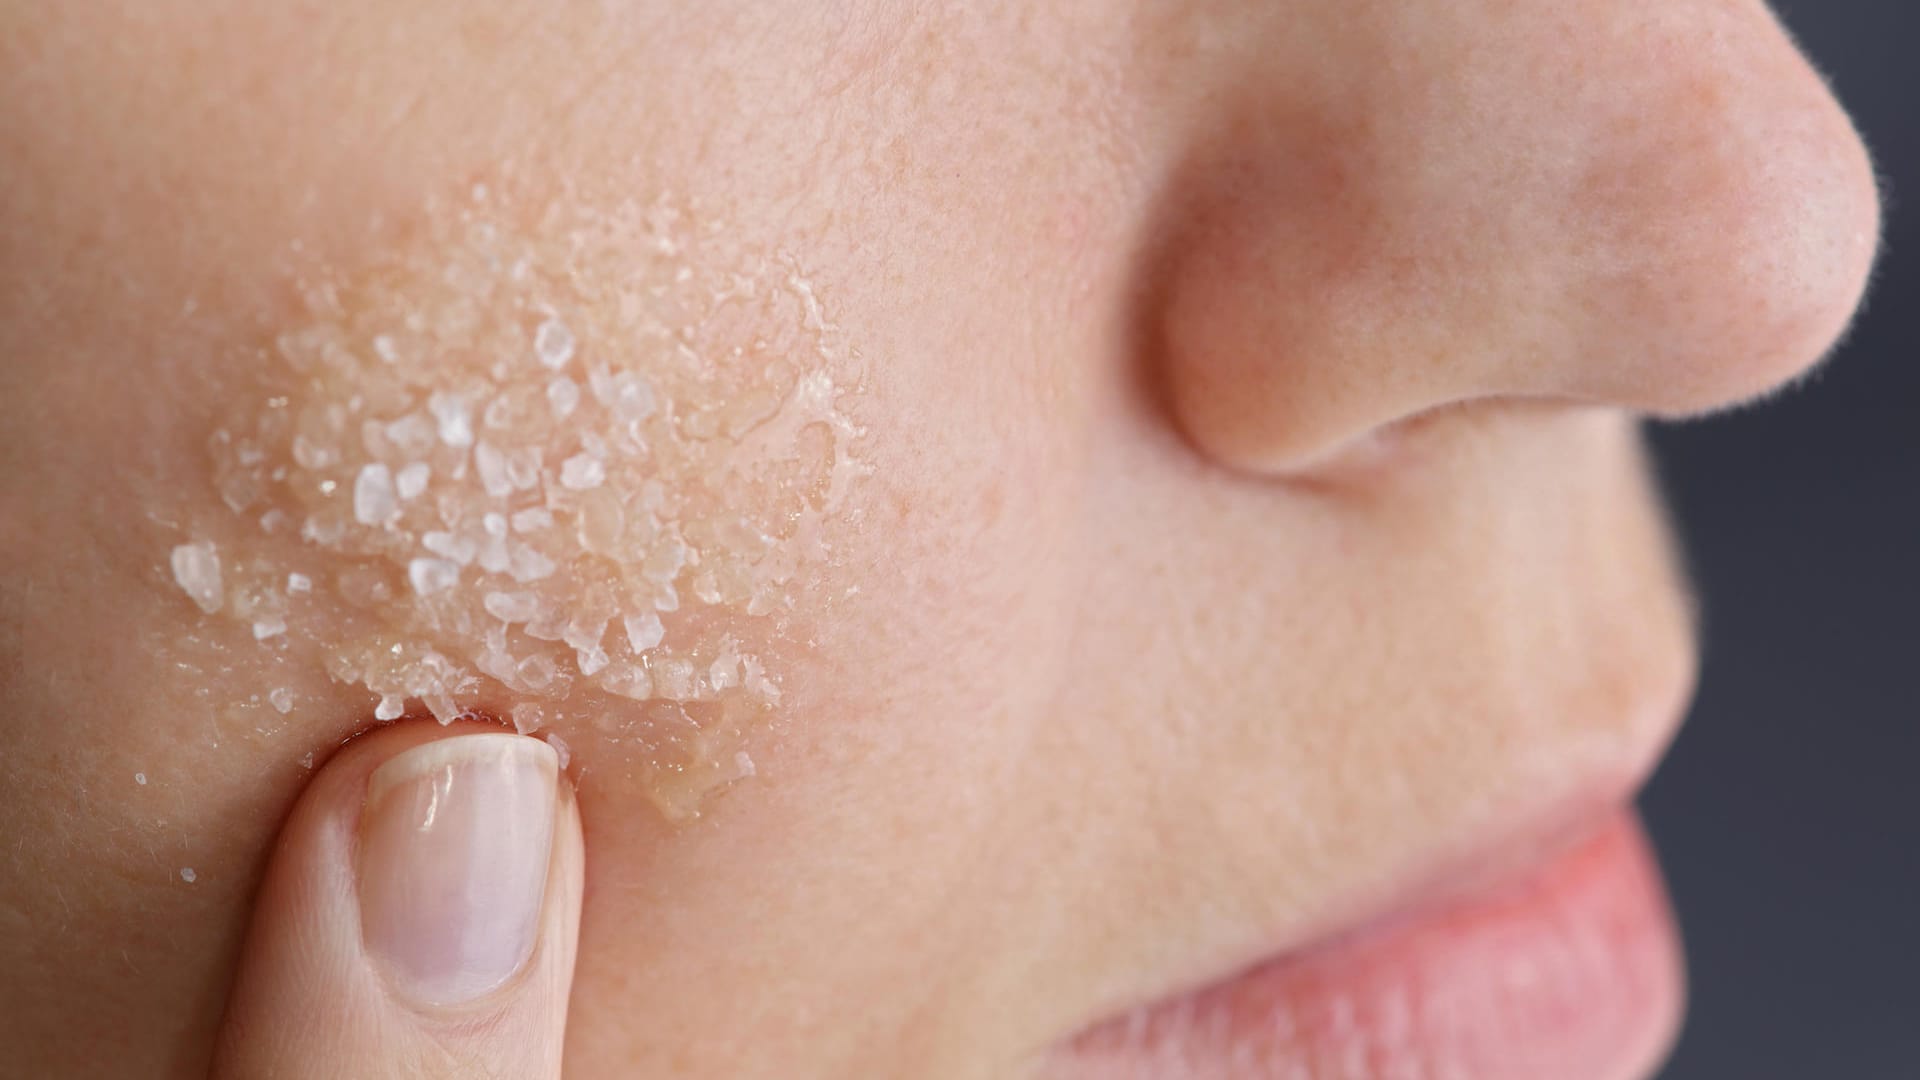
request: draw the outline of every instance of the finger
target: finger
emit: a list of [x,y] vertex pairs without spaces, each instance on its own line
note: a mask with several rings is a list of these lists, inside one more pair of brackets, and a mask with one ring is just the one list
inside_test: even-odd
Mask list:
[[584,852],[577,807],[551,747],[535,739],[492,729],[452,734],[436,725],[401,725],[349,745],[312,780],[283,829],[263,883],[222,1031],[213,1075],[221,1078],[558,1077],[582,897]]

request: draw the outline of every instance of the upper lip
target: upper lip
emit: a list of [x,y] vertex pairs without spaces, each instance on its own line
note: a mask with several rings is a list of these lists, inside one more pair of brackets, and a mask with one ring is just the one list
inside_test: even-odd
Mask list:
[[1267,948],[1250,952],[1236,971],[1280,960],[1393,919],[1501,888],[1580,843],[1633,802],[1666,752],[1692,704],[1700,673],[1697,600],[1683,582],[1679,583],[1687,601],[1688,624],[1681,636],[1685,650],[1648,672],[1631,707],[1644,719],[1631,724],[1634,734],[1615,749],[1589,761],[1584,770],[1516,807],[1498,823],[1473,838],[1470,846],[1450,852],[1433,852],[1402,867],[1389,884],[1355,903],[1341,905],[1312,925],[1268,938]]
[[[1579,844],[1631,802],[1633,788],[1615,786],[1605,790],[1579,793],[1543,810],[1532,819],[1461,858],[1441,860],[1418,870],[1403,888],[1397,890],[1384,902],[1357,914],[1300,948],[1313,948],[1329,938],[1360,932],[1380,921],[1419,912],[1496,891]],[[1279,959],[1297,950],[1286,950],[1262,959]]]
[[[1107,999],[1084,1015],[1095,1029],[1143,1009],[1152,1011],[1236,980],[1250,971],[1289,961],[1327,946],[1450,904],[1504,890],[1609,824],[1634,798],[1660,760],[1690,706],[1699,674],[1699,604],[1687,581],[1683,548],[1671,533],[1665,538],[1675,593],[1688,614],[1684,626],[1657,612],[1654,633],[1631,636],[1640,647],[1623,651],[1600,698],[1567,704],[1612,719],[1590,747],[1573,748],[1525,791],[1518,782],[1505,789],[1498,804],[1481,804],[1433,830],[1446,837],[1417,851],[1419,836],[1378,862],[1379,872],[1359,871],[1333,895],[1313,898],[1307,907],[1277,908],[1280,922],[1262,926],[1252,921],[1200,939],[1206,958],[1173,975],[1164,968],[1130,987],[1140,995]],[[1451,421],[1484,409],[1499,411],[1501,420],[1549,424],[1568,410],[1592,408],[1577,402],[1508,398],[1462,402],[1401,418],[1378,445],[1319,471],[1305,473],[1302,482],[1342,485],[1398,475],[1401,466],[1417,463],[1456,430]],[[1660,605],[1640,591],[1633,602]],[[1522,736],[1553,738],[1545,728]]]
[[[1252,971],[1321,949],[1332,942],[1359,936],[1398,920],[1500,891],[1584,841],[1634,800],[1682,722],[1697,679],[1697,662],[1690,662],[1667,710],[1661,738],[1642,748],[1641,759],[1602,774],[1588,774],[1534,803],[1508,827],[1491,831],[1463,855],[1435,856],[1404,868],[1393,886],[1307,929],[1269,940],[1268,948],[1250,950],[1238,963],[1208,979],[1160,993],[1138,1004],[1151,1010],[1232,982]],[[1095,1027],[1133,1010],[1123,1009],[1102,1017]]]
[[1388,899],[1353,910],[1289,945],[1247,955],[1243,961],[1209,979],[1175,988],[1103,1015],[1077,1032],[1070,1043],[1130,1017],[1134,1020],[1203,998],[1266,970],[1319,953],[1341,942],[1363,938],[1429,912],[1497,893],[1526,878],[1529,871],[1552,863],[1557,855],[1572,850],[1609,822],[1629,800],[1628,792],[1617,788],[1610,797],[1595,793],[1572,800],[1531,822],[1501,843],[1488,846],[1462,859],[1438,861],[1415,871],[1404,887],[1394,890]]

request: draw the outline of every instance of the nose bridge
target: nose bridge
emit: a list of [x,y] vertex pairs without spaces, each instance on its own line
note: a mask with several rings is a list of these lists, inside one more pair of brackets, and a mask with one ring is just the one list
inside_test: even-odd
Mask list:
[[1713,410],[1792,380],[1833,343],[1856,306],[1877,241],[1879,205],[1870,163],[1845,113],[1763,4],[1670,0],[1666,3],[1460,4],[1447,19],[1412,21],[1367,39],[1363,54],[1319,70],[1349,72],[1327,87],[1293,77],[1250,83],[1186,189],[1193,202],[1174,249],[1160,342],[1173,409],[1196,443],[1242,468],[1287,469],[1406,414],[1477,397],[1564,397],[1672,417]]

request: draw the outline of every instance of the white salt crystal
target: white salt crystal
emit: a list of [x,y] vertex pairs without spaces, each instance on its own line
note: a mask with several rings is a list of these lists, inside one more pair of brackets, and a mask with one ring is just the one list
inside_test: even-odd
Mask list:
[[513,451],[506,456],[505,462],[508,479],[516,490],[531,490],[539,484],[542,461],[542,455],[538,448],[524,447]]
[[597,680],[598,685],[612,693],[638,701],[645,701],[652,696],[652,685],[650,677],[641,665],[622,663],[610,666]]
[[372,343],[375,354],[385,363],[392,364],[398,361],[398,352],[396,344],[391,335],[382,334],[374,336]]
[[557,674],[557,669],[552,659],[544,655],[535,654],[523,658],[515,668],[514,673],[526,686],[535,691],[544,690],[552,683]]
[[478,552],[478,546],[475,541],[468,537],[456,537],[451,533],[443,531],[429,531],[421,535],[421,543],[428,551],[452,561],[461,566],[470,565]]
[[558,641],[562,639],[567,621],[559,607],[554,605],[544,605],[538,615],[526,624],[523,631],[527,636],[545,641]]
[[534,508],[516,512],[511,519],[512,528],[515,532],[524,533],[542,530],[552,527],[554,520],[551,512],[543,508]]
[[195,870],[190,867],[184,867],[179,870],[179,875],[183,882],[190,884],[194,883],[197,876]]
[[220,561],[211,542],[199,541],[177,546],[171,551],[171,566],[176,582],[204,612],[213,613],[220,609],[223,597]]
[[498,537],[506,537],[508,525],[506,516],[497,512],[488,512],[483,517],[483,527],[489,536]]
[[310,515],[303,523],[301,533],[303,538],[322,545],[330,545],[341,539],[345,530],[344,522],[339,518],[330,514],[326,519]]
[[418,413],[414,412],[388,424],[385,432],[387,439],[404,452],[414,455],[425,454],[433,448],[438,432],[435,422]]
[[671,657],[656,663],[652,672],[656,686],[666,697],[683,700],[692,697],[695,669],[691,660],[677,657]]
[[522,591],[512,592],[489,592],[483,598],[483,606],[488,613],[504,622],[513,623],[525,622],[533,618],[539,611],[538,599],[533,593]]
[[556,418],[564,419],[573,413],[578,405],[581,395],[579,387],[572,379],[566,376],[561,376],[551,380],[546,389],[547,398],[551,409]]
[[597,646],[605,633],[606,620],[602,619],[597,621],[577,614],[568,624],[563,635],[563,640],[571,647],[577,650],[589,649]]
[[628,614],[623,619],[624,627],[631,646],[635,653],[643,652],[658,646],[664,638],[664,627],[657,614],[650,611],[638,614]]
[[475,659],[475,665],[481,672],[511,685],[515,668],[515,658],[501,647],[490,645]]
[[512,546],[509,558],[508,570],[515,580],[523,583],[543,579],[552,575],[557,568],[556,563],[543,553],[525,544],[516,543]]
[[312,582],[310,576],[296,572],[290,572],[287,579],[286,589],[289,594],[299,594],[311,592]]
[[576,649],[576,661],[582,675],[590,677],[606,667],[609,662],[609,657],[603,649],[596,645],[588,649]]
[[252,625],[253,636],[258,640],[264,640],[286,633],[287,625],[283,619],[275,617],[270,617],[254,621]]
[[625,513],[617,497],[603,489],[581,498],[575,508],[575,533],[580,543],[589,551],[601,554],[612,554],[625,528]]
[[428,408],[438,421],[440,439],[449,447],[462,448],[473,444],[473,436],[469,406],[460,396],[444,391],[436,391],[429,397]]
[[599,486],[605,479],[604,465],[595,457],[584,453],[575,455],[562,462],[561,482],[564,487],[573,490],[586,490]]
[[487,441],[481,441],[474,447],[474,461],[483,486],[490,496],[500,497],[510,494],[514,489],[503,455]]
[[523,735],[528,735],[544,726],[544,710],[536,703],[524,702],[511,707],[510,717],[517,732]]
[[392,521],[399,513],[392,476],[386,465],[375,463],[364,466],[356,476],[353,492],[353,505],[356,520],[365,525],[383,525]]
[[411,560],[408,565],[409,580],[415,592],[422,596],[432,595],[451,587],[459,580],[459,566],[453,562],[445,559],[417,557]]
[[395,477],[395,490],[401,499],[412,499],[424,492],[430,479],[431,471],[430,466],[423,462],[412,462],[401,469]]
[[293,697],[291,691],[285,687],[278,687],[269,692],[269,701],[276,711],[284,715],[290,711],[293,703]]
[[748,753],[744,751],[737,751],[734,757],[734,762],[740,776],[749,777],[756,774],[756,767]]
[[604,406],[610,406],[616,397],[615,384],[611,373],[604,364],[595,364],[590,366],[588,374],[588,387],[594,398]]
[[300,758],[300,764],[303,768],[310,769],[314,766],[314,755],[312,751],[308,751]]
[[510,559],[506,541],[500,537],[489,535],[479,550],[478,563],[482,570],[491,573],[502,573],[507,571],[512,564]]
[[147,784],[147,778],[144,772],[135,772],[134,777],[137,784],[143,786]]
[[575,346],[574,335],[566,325],[556,318],[549,317],[537,326],[534,343],[536,354],[541,364],[550,369],[557,370],[565,366],[574,354]]
[[649,552],[642,565],[642,573],[648,578],[657,582],[672,582],[687,563],[688,547],[677,535],[667,534]]
[[423,701],[438,723],[444,726],[463,716],[465,711],[457,705],[452,696],[444,691],[425,691]]
[[325,468],[335,463],[338,457],[334,449],[314,441],[303,433],[295,436],[292,445],[293,454],[297,463],[304,468],[314,470]]
[[570,749],[567,743],[557,734],[549,733],[545,738],[548,743],[554,750],[558,759],[559,768],[563,771],[568,768],[570,761]]
[[622,372],[611,379],[607,386],[609,393],[601,397],[602,404],[619,420],[636,423],[649,417],[656,410],[651,386],[644,378],[633,372]]
[[396,719],[400,717],[404,711],[402,699],[393,695],[382,695],[375,709],[374,715],[376,720],[385,721]]

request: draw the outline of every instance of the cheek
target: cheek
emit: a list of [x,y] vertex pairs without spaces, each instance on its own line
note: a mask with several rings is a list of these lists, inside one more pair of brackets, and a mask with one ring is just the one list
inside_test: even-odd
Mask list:
[[[46,920],[79,913],[102,934],[101,957],[154,952],[124,912],[151,909],[180,924],[182,1001],[233,947],[255,859],[305,776],[339,740],[376,717],[487,714],[571,744],[587,811],[598,823],[645,823],[610,836],[607,866],[623,866],[623,844],[709,810],[716,792],[764,769],[754,756],[778,731],[813,727],[827,681],[816,658],[844,606],[885,591],[886,546],[870,538],[881,461],[865,379],[831,294],[797,255],[750,241],[688,203],[517,199],[500,184],[428,209],[390,253],[349,267],[309,262],[257,331],[235,333],[186,307],[143,328],[98,326],[70,365],[36,355],[35,409],[8,424],[34,474],[5,488],[6,538],[17,565],[0,597],[18,639],[5,641],[5,803],[10,818],[41,839],[27,858],[86,853],[36,870],[46,884],[12,891],[7,901]],[[869,672],[897,672],[903,665],[876,628],[863,635]],[[116,367],[131,340],[173,340],[165,361]],[[112,982],[106,968],[70,977],[74,985]]]
[[[17,264],[75,267],[36,318],[1,320],[30,390],[1,403],[0,458],[28,467],[0,489],[0,532],[15,569],[0,579],[0,623],[21,633],[0,643],[0,809],[32,843],[7,899],[36,925],[87,925],[98,945],[46,959],[63,969],[19,984],[71,987],[15,1014],[59,1031],[84,1014],[212,1029],[258,861],[293,795],[339,740],[397,706],[422,718],[471,710],[556,733],[573,747],[585,811],[616,875],[674,836],[703,841],[717,889],[758,871],[763,881],[815,881],[822,851],[879,868],[930,862],[925,838],[987,810],[1058,668],[1077,456],[1074,371],[1032,341],[1051,297],[1019,266],[981,269],[981,251],[1033,247],[1024,216],[993,236],[962,225],[1006,216],[931,193],[847,203],[873,216],[832,228],[849,245],[898,235],[870,264],[823,245],[780,250],[787,222],[737,225],[683,199],[628,199],[625,191],[542,198],[496,176],[484,201],[465,190],[424,212],[410,202],[419,178],[459,172],[420,153],[285,154],[287,141],[335,148],[335,99],[311,93],[311,108],[273,107],[206,159],[188,138],[158,138],[181,158],[144,159],[139,140],[88,139],[85,175],[158,176],[138,203],[102,213],[106,193],[46,195],[50,221],[81,222]],[[731,809],[769,815],[733,849],[666,822]],[[973,190],[979,182],[925,148],[925,173]],[[819,885],[816,923],[859,912]],[[311,82],[292,75],[261,80],[278,95]],[[359,220],[370,205],[390,212],[379,227]],[[699,876],[667,865],[662,882]]]
[[[1054,212],[1080,266],[1111,253],[1088,251],[1076,177],[1049,174],[1018,214],[975,207],[935,183],[975,188],[927,147],[914,192],[865,202],[833,235],[889,238],[869,264],[842,250],[784,252],[760,226],[739,229],[685,200],[589,196],[537,200],[499,176],[485,201],[464,190],[423,213],[393,213],[416,186],[388,174],[449,171],[413,158],[359,179],[299,155],[333,203],[384,209],[377,227],[331,220],[316,206],[210,181],[185,160],[92,162],[95,172],[155,172],[180,189],[210,193],[183,215],[150,192],[136,214],[168,222],[146,246],[119,238],[110,258],[61,233],[87,259],[26,342],[34,392],[18,397],[8,456],[34,463],[30,482],[5,486],[5,536],[19,566],[4,599],[24,627],[6,737],[86,753],[100,783],[139,773],[253,798],[244,816],[268,818],[312,757],[378,715],[482,713],[559,734],[630,802],[679,818],[754,766],[753,735],[817,711],[891,726],[905,740],[945,715],[1003,713],[1038,692],[1058,644],[1065,534],[1077,497],[1080,370],[1034,346],[1034,331],[1069,302],[1025,265],[982,266],[981,251],[1048,250]],[[89,218],[88,196],[42,193],[63,222]],[[309,251],[272,245],[289,234],[309,237]],[[910,296],[902,281],[943,283]],[[255,130],[267,150],[288,136]]]
[[[323,266],[304,272],[286,326],[214,363],[249,368],[251,393],[227,398],[203,444],[208,479],[159,509],[180,527],[165,555],[165,577],[203,615],[193,625],[231,656],[225,683],[284,717],[303,702],[285,681],[322,669],[337,683],[365,688],[373,720],[393,720],[413,706],[445,723],[476,712],[510,720],[523,731],[547,730],[642,784],[670,818],[696,814],[705,792],[755,771],[743,741],[781,707],[783,670],[807,649],[808,623],[822,615],[870,466],[853,413],[862,389],[857,363],[795,254],[753,248],[693,206],[671,200],[602,202],[577,194],[530,204],[512,197],[508,181],[429,208],[397,253],[345,271]],[[191,663],[192,649],[168,649],[163,662]]]

